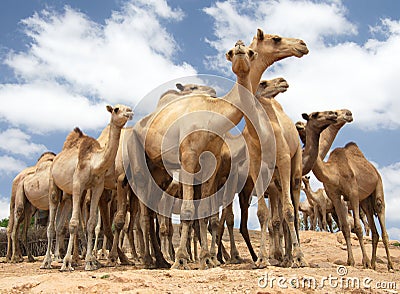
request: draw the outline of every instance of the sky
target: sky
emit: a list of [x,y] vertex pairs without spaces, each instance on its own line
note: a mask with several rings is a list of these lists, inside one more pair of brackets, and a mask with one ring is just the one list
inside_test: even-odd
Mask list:
[[[264,73],[263,78],[285,77],[290,86],[288,91],[276,97],[294,122],[301,120],[302,112],[348,108],[353,112],[354,122],[342,128],[332,148],[340,147],[351,141],[356,142],[367,158],[377,167],[383,178],[386,203],[386,223],[391,239],[400,239],[400,215],[396,210],[400,205],[400,108],[398,72],[400,68],[400,0],[350,0],[346,1],[276,0],[212,1],[178,0],[173,1],[157,0],[46,1],[42,0],[1,0],[0,6],[0,219],[9,216],[9,202],[12,180],[23,168],[34,165],[41,153],[48,150],[59,153],[68,132],[78,125],[87,134],[97,137],[109,120],[105,105],[120,103],[135,106],[149,92],[168,81],[198,74],[208,74],[235,79],[225,58],[225,54],[240,38],[248,45],[259,27],[267,33],[303,39],[311,52],[301,59],[289,58],[276,63]],[[259,228],[255,206],[251,206],[249,228]],[[310,186],[315,190],[323,185],[313,178]]]

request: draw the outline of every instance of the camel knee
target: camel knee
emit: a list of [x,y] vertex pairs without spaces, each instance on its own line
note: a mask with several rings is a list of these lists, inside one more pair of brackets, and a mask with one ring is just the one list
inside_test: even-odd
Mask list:
[[227,214],[226,217],[226,223],[228,227],[233,227],[234,225],[234,215],[232,214]]
[[125,218],[121,213],[117,213],[117,214],[114,218],[114,225],[116,229],[116,230],[121,231],[123,228],[125,224]]
[[78,221],[76,220],[71,220],[69,224],[69,230],[70,234],[75,234],[77,233],[78,225]]
[[258,211],[257,214],[257,216],[259,220],[260,224],[262,224],[266,222],[267,222],[267,217],[266,213],[265,213],[262,211]]
[[292,206],[291,208],[287,208],[284,213],[284,216],[286,220],[288,223],[293,222],[294,222],[294,211]]

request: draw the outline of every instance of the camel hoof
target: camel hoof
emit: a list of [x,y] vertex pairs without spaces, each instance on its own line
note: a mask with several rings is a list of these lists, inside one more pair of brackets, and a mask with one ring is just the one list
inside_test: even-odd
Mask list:
[[255,265],[254,263],[256,269],[261,269],[266,268],[271,265],[270,264],[267,258],[261,257],[259,257],[255,263]]
[[203,257],[205,258],[201,259],[200,264],[200,269],[203,270],[214,268],[216,267],[216,264],[213,262],[212,257]]
[[51,263],[51,259],[50,261],[45,259],[40,267],[40,269],[52,269]]
[[113,267],[117,265],[117,260],[119,259],[115,256],[113,256],[109,255],[107,259],[107,261],[106,265],[109,267]]
[[36,259],[32,257],[29,257],[28,260],[28,262],[32,263],[36,261]]
[[214,266],[220,266],[221,264],[221,263],[217,258],[216,256],[211,256],[211,262],[212,262]]
[[19,263],[23,262],[23,259],[22,258],[18,258],[13,256],[10,261],[12,263]]
[[172,269],[189,270],[187,259],[181,258],[179,259],[177,259],[172,266],[171,269]]
[[74,271],[74,269],[71,264],[70,262],[64,262],[60,269],[60,272],[69,271]]
[[171,264],[173,263],[172,260],[170,264],[169,262],[165,260],[161,260],[161,261],[156,262],[156,267],[159,268],[167,269],[171,268]]
[[355,266],[355,262],[353,258],[353,260],[349,259],[347,261],[347,266],[351,266],[354,267]]
[[362,260],[363,268],[368,269],[372,268],[370,260],[367,258]]
[[229,259],[228,264],[239,264],[243,263],[243,259],[238,255],[234,255],[236,256],[233,256]]
[[98,261],[94,259],[95,260],[87,261],[85,263],[85,270],[88,271],[96,270],[100,268],[101,267],[103,266],[98,262]]

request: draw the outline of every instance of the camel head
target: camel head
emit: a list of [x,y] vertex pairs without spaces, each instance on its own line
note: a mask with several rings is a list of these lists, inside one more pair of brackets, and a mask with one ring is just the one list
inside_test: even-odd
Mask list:
[[302,180],[305,186],[309,185],[310,176],[304,176],[303,175]]
[[118,127],[122,128],[126,123],[127,121],[132,119],[133,115],[133,112],[131,108],[127,106],[119,104],[117,104],[113,107],[107,104],[106,108],[111,114],[111,124],[113,124]]
[[337,122],[340,123],[349,123],[353,121],[353,119],[352,112],[350,110],[346,109],[342,109],[340,110],[336,110],[336,111],[338,115]]
[[232,62],[232,71],[238,76],[246,75],[249,74],[251,61],[255,60],[258,54],[252,49],[248,47],[240,40],[238,40],[233,48],[226,53],[227,60]]
[[282,78],[274,78],[276,79],[269,80],[265,80],[261,81],[256,92],[255,96],[258,98],[273,98],[280,93],[281,93],[285,92],[288,88],[289,86],[286,80]]
[[318,129],[320,132],[332,124],[336,124],[338,115],[336,112],[332,111],[321,111],[319,112],[313,112],[310,114],[303,113],[302,116],[307,122],[307,128]]
[[288,57],[295,56],[299,58],[309,53],[309,51],[304,41],[299,39],[291,38],[286,38],[276,35],[265,34],[261,29],[257,29],[257,33],[249,47],[259,53],[260,57],[266,64],[266,66],[270,66],[275,62]]
[[300,122],[296,122],[295,126],[299,134],[301,140],[303,144],[306,144],[306,124],[304,122],[298,121]]
[[214,88],[207,86],[200,85],[196,84],[187,84],[183,85],[179,83],[176,84],[177,89],[181,91],[180,94],[184,95],[187,94],[194,93],[198,93],[210,95],[210,96],[215,98],[216,96],[216,92]]

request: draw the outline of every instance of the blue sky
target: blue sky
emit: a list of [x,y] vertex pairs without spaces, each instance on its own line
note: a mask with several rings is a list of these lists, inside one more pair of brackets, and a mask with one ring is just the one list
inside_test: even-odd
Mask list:
[[[384,181],[387,206],[387,224],[391,238],[400,239],[400,215],[395,211],[400,205],[400,107],[398,74],[400,70],[400,2],[395,0],[373,1],[305,1],[278,0],[274,1],[200,1],[188,0],[172,1],[154,0],[118,1],[83,1],[1,0],[0,5],[1,16],[0,35],[0,218],[8,216],[8,206],[12,179],[24,167],[32,165],[44,150],[60,151],[66,135],[74,126],[79,126],[87,133],[96,137],[107,123],[108,117],[104,105],[122,103],[134,106],[149,92],[161,84],[180,77],[197,74],[212,74],[234,79],[223,54],[240,38],[249,44],[258,27],[266,32],[303,39],[310,49],[310,54],[300,59],[289,58],[274,65],[264,74],[264,78],[284,77],[290,85],[289,90],[277,98],[294,121],[301,120],[301,113],[329,109],[349,108],[354,114],[354,122],[344,127],[333,146],[341,146],[350,141],[355,141],[364,153],[379,168]],[[258,222],[254,213],[250,225],[257,228]],[[314,189],[322,185],[314,179],[311,184]]]

